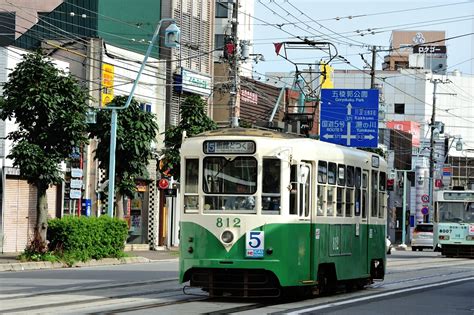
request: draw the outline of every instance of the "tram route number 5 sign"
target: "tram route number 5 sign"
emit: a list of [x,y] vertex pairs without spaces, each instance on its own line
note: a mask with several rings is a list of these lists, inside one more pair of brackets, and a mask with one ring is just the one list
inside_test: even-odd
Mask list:
[[251,258],[263,258],[264,254],[264,232],[262,231],[250,231],[246,233],[246,257]]

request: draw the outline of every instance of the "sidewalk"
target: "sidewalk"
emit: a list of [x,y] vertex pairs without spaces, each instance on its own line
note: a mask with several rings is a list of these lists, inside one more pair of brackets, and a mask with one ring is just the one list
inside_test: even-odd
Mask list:
[[[81,262],[76,263],[71,267],[83,267],[96,266],[113,265],[135,263],[144,263],[167,260],[177,260],[179,257],[179,252],[177,248],[171,248],[173,249],[156,250],[126,251],[127,257],[121,259],[109,258],[98,260],[99,261],[93,260],[85,263]],[[30,270],[47,269],[64,268],[66,267],[63,263],[40,262],[20,262],[17,258],[20,253],[0,253],[0,272],[5,271],[17,271]]]

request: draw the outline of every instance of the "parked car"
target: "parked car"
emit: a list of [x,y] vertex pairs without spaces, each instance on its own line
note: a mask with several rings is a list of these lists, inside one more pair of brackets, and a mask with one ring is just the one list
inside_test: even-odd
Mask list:
[[392,245],[390,239],[389,235],[388,237],[387,235],[386,242],[386,254],[390,255],[391,253]]
[[411,242],[412,251],[423,250],[424,248],[431,249],[433,248],[433,224],[431,223],[419,223],[421,224],[417,224],[414,230],[413,235]]

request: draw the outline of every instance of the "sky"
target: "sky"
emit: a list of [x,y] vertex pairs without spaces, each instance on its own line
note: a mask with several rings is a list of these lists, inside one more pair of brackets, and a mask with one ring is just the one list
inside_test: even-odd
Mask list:
[[[254,25],[254,53],[263,54],[265,61],[258,62],[255,66],[254,77],[263,79],[264,72],[287,71],[294,71],[295,67],[291,63],[276,55],[273,43],[298,40],[295,36],[330,42],[337,51],[338,55],[343,56],[350,64],[334,60],[333,65],[336,69],[361,69],[365,64],[360,55],[369,63],[371,62],[370,48],[375,45],[377,50],[389,49],[391,30],[446,31],[446,38],[457,37],[446,42],[448,57],[448,71],[459,70],[465,74],[474,74],[474,0],[465,1],[415,0],[410,1],[404,0],[355,1],[324,0],[255,0]],[[323,55],[311,49],[289,51],[289,58],[301,62],[319,60]],[[387,52],[377,52],[376,69],[380,71],[383,58]]]

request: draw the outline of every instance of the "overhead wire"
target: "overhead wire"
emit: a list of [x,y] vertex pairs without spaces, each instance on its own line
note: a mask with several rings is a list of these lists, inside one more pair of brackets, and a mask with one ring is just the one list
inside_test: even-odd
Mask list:
[[[299,37],[297,36],[296,36],[297,38]],[[187,59],[187,58],[186,57],[186,59]]]

